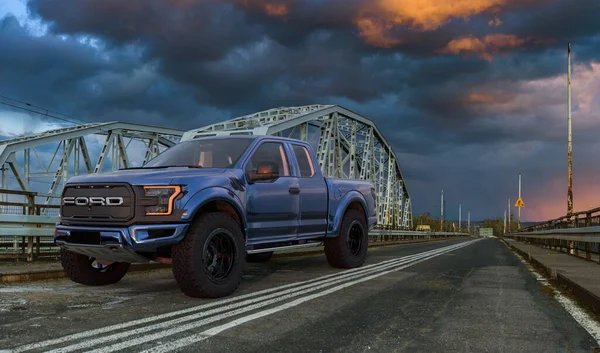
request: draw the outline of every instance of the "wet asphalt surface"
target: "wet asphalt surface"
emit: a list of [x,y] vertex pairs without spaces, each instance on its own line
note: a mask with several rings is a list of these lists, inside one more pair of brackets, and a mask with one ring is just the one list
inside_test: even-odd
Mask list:
[[[85,287],[66,280],[60,280],[0,286],[0,349],[23,351],[119,351],[248,352],[591,352],[599,345],[542,287],[509,249],[497,239],[483,239],[463,247],[421,258],[418,254],[466,242],[472,239],[454,240],[371,249],[364,269],[349,272],[330,268],[323,255],[277,258],[263,264],[249,264],[240,287],[233,297],[215,300],[193,299],[180,293],[169,269],[127,275],[120,283],[104,287]],[[327,275],[332,276],[320,281],[314,279]]]

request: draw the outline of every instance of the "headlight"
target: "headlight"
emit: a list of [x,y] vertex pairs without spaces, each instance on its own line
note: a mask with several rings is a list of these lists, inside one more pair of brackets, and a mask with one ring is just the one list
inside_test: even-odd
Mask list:
[[148,197],[153,197],[158,199],[157,205],[153,206],[149,206],[145,207],[146,215],[168,215],[172,213],[174,199],[180,194],[181,190],[180,186],[144,186],[145,196]]

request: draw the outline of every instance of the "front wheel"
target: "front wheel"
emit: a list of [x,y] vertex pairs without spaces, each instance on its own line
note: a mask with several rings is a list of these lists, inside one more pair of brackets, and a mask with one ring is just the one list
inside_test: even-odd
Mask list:
[[190,230],[182,241],[172,247],[172,254],[173,274],[183,293],[191,297],[216,298],[230,295],[236,290],[240,283],[245,265],[245,246],[242,232],[237,222],[231,217],[224,213],[208,213],[202,215],[194,221]]
[[365,262],[368,246],[368,233],[364,215],[360,210],[350,209],[344,215],[338,236],[334,238],[325,239],[325,252],[328,263],[333,267],[340,268],[354,268],[359,267]]
[[80,254],[61,249],[60,254],[61,263],[65,273],[71,280],[77,283],[93,286],[98,286],[111,284],[119,282],[125,275],[129,269],[130,263],[107,262]]

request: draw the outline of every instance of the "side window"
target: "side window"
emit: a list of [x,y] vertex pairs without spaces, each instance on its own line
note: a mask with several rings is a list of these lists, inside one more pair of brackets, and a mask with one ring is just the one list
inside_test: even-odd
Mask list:
[[308,150],[304,147],[299,145],[293,145],[293,150],[300,169],[300,177],[311,177],[315,174],[314,169],[313,163]]
[[260,163],[271,162],[277,164],[279,171],[279,176],[289,176],[289,166],[285,151],[283,144],[274,142],[262,143],[254,153],[247,164],[246,168],[246,172],[254,172]]

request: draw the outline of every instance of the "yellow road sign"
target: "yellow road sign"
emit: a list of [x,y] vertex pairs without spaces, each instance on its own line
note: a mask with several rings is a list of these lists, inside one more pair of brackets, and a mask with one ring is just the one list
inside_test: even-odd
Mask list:
[[524,207],[525,205],[521,197],[519,197],[516,202],[514,206],[517,207]]

